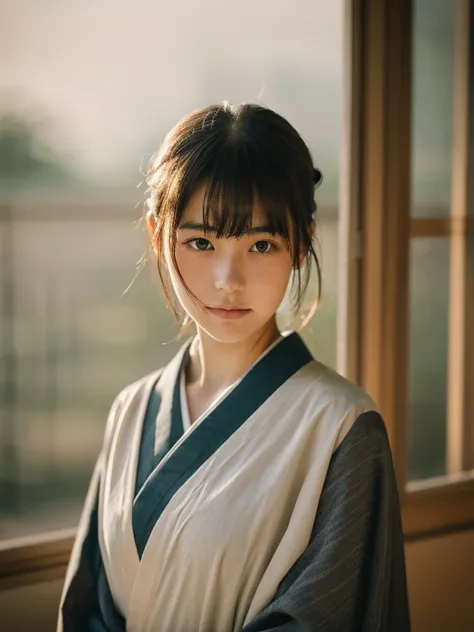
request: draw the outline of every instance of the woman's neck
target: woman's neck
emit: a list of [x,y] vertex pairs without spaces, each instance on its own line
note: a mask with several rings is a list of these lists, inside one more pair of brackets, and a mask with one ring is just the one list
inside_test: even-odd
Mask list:
[[186,381],[189,386],[198,387],[208,393],[215,393],[220,392],[232,384],[244,374],[271,344],[281,336],[274,319],[265,328],[249,338],[239,343],[223,343],[215,340],[202,330],[198,328],[198,333],[191,346],[189,363],[186,370]]

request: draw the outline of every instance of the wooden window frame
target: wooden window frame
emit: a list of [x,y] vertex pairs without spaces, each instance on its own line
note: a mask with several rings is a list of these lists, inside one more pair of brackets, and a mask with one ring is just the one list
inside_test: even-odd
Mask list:
[[[474,282],[468,276],[466,237],[473,234],[474,220],[467,210],[474,207],[473,119],[468,117],[467,98],[474,95],[473,87],[466,91],[466,72],[473,82],[473,68],[466,67],[466,42],[474,46],[474,0],[458,0],[460,13],[471,18],[458,21],[458,29],[470,25],[472,37],[464,30],[457,49],[455,140],[452,216],[448,218],[410,219],[411,107],[411,75],[412,2],[408,0],[346,0],[346,84],[344,133],[347,140],[341,166],[340,263],[340,296],[338,332],[338,367],[348,377],[361,383],[380,405],[387,426],[401,498],[405,538],[409,540],[474,526],[474,480],[471,474],[462,472],[474,452],[464,453],[465,438],[474,441],[466,416],[453,411],[467,405],[467,398],[473,395],[464,387],[456,392],[450,383],[449,415],[457,415],[457,425],[449,419],[449,476],[406,484],[408,317],[408,247],[410,237],[447,236],[459,240],[453,249],[452,272],[458,270],[452,289],[451,305],[455,304],[466,286]],[[71,551],[75,530],[69,530],[12,542],[0,542],[0,590],[26,584],[63,578]],[[474,315],[473,305],[464,305],[464,311],[451,307],[451,318],[463,325],[451,341],[450,380],[455,383],[455,369],[471,359],[460,354],[461,342],[466,340],[466,316]]]
[[[473,410],[474,390],[467,387],[466,377],[474,375],[474,353],[465,353],[466,343],[474,350],[473,337],[467,326],[474,318],[472,271],[474,213],[474,117],[468,113],[474,97],[474,0],[457,0],[456,28],[452,213],[449,218],[410,218],[411,198],[412,24],[413,3],[409,0],[348,0],[348,65],[350,69],[347,88],[352,110],[346,113],[346,125],[349,131],[344,164],[348,164],[348,174],[341,187],[342,206],[351,216],[341,227],[343,243],[356,239],[360,246],[357,260],[339,262],[346,286],[352,283],[348,296],[358,296],[358,306],[342,313],[345,340],[351,340],[345,351],[341,344],[340,366],[350,378],[362,384],[380,406],[387,426],[400,493],[405,537],[411,539],[448,531],[474,527],[474,471],[470,471],[474,465],[474,425],[466,412]],[[447,476],[407,484],[408,349],[409,244],[411,237],[451,237],[450,341],[448,393]]]
[[474,101],[474,2],[470,0],[457,0],[457,10],[455,26],[455,43],[453,145],[452,169],[453,177],[451,207],[451,224],[450,327],[448,372],[448,405],[447,468],[449,474],[456,475],[468,470],[474,470],[474,389],[468,383],[469,378],[474,379],[474,335],[471,330],[474,322],[474,118],[472,112]]

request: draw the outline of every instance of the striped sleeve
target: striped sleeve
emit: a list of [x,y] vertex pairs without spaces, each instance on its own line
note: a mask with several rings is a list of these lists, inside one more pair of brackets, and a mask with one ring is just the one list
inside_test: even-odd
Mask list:
[[410,628],[403,543],[399,503],[387,433],[382,419],[377,412],[368,412],[360,416],[332,457],[320,501],[309,545],[303,554],[282,581],[272,602],[252,621],[245,626],[243,632],[409,632]]

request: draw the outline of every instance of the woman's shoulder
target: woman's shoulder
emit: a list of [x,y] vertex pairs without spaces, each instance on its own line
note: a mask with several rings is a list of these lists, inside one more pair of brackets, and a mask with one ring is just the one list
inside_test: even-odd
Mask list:
[[129,415],[139,411],[140,408],[149,397],[153,386],[159,378],[163,369],[161,368],[147,374],[128,384],[120,390],[114,399],[110,408],[107,421],[105,433],[105,442],[107,443],[112,434],[118,418],[122,415]]
[[352,408],[355,407],[365,410],[378,411],[377,405],[368,393],[359,385],[348,379],[327,365],[314,359],[307,366],[307,370],[305,378],[309,383],[314,396],[320,401],[324,401],[328,405]]
[[314,360],[307,365],[304,378],[309,388],[311,405],[318,411],[322,411],[325,418],[330,426],[337,425],[339,430],[335,449],[340,445],[353,426],[363,425],[367,432],[372,432],[377,434],[385,432],[385,427],[378,407],[370,395],[359,385],[351,381],[320,361]]
[[153,387],[155,385],[161,374],[163,369],[162,368],[152,371],[128,384],[121,389],[115,399],[114,404],[120,407],[122,407],[127,404],[131,404],[134,400],[148,398]]

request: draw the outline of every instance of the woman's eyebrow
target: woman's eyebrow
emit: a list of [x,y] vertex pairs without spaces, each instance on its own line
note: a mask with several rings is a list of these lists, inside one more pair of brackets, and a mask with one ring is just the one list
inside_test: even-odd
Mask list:
[[[216,233],[217,231],[216,227],[198,222],[189,221],[182,224],[177,228],[180,230],[197,230],[206,233]],[[268,226],[263,225],[261,226],[252,227],[241,232],[245,235],[262,234],[274,234],[274,231]]]

